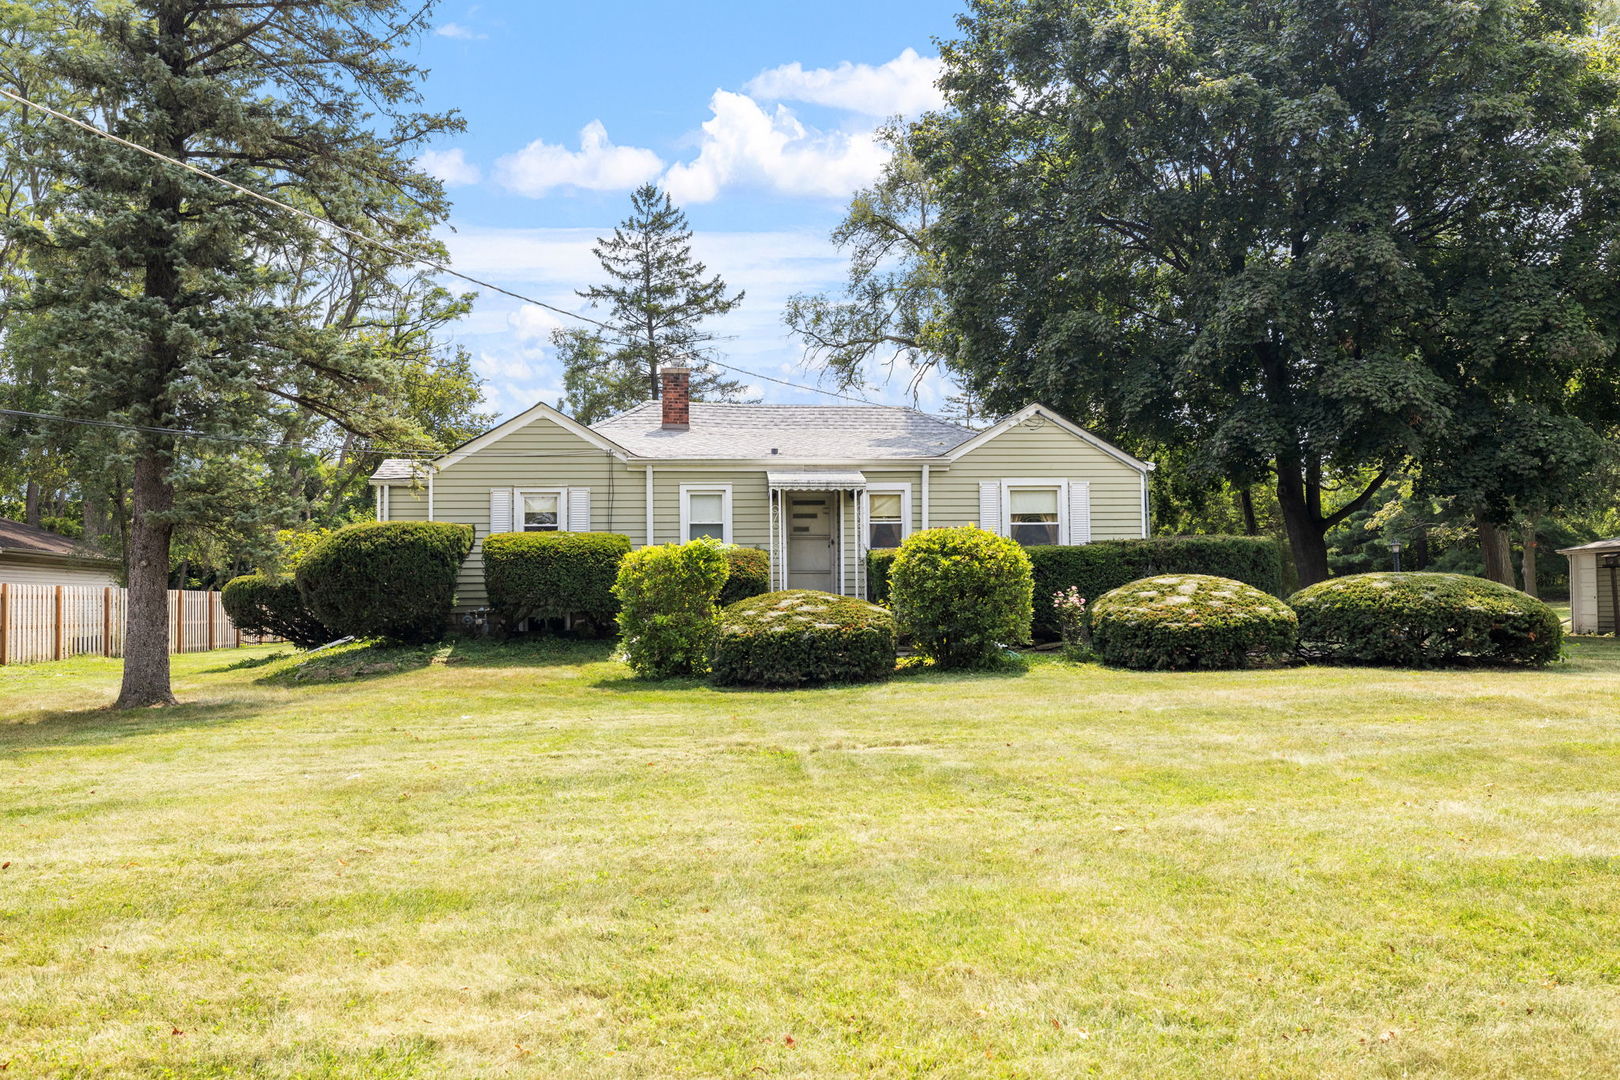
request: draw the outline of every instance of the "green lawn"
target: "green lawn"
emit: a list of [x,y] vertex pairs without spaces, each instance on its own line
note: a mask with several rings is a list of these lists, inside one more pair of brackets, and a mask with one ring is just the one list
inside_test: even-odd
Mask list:
[[339,681],[292,680],[283,661],[243,667],[266,649],[178,657],[179,710],[107,713],[117,666],[97,659],[0,671],[0,1067],[11,1077],[1550,1077],[1612,1076],[1620,1042],[1620,646],[1590,639],[1548,672],[1425,673],[1327,669],[1147,676],[1039,660],[1025,674],[902,677],[885,686],[788,693],[721,692],[689,684],[638,684],[597,645],[489,646],[337,658]]

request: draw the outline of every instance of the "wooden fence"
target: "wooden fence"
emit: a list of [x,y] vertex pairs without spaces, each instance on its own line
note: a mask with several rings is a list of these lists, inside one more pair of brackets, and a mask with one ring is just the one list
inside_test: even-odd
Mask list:
[[[34,663],[85,655],[122,656],[126,624],[127,590],[113,587],[32,585],[0,583],[0,665]],[[169,651],[173,653],[197,652],[262,640],[240,634],[225,613],[218,592],[169,590]]]

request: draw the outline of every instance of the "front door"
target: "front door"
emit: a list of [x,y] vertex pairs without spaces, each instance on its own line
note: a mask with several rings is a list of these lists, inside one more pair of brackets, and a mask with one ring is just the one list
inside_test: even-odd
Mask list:
[[788,521],[788,587],[832,591],[835,587],[835,535],[833,525],[834,496],[829,493],[791,493],[786,496],[786,510]]

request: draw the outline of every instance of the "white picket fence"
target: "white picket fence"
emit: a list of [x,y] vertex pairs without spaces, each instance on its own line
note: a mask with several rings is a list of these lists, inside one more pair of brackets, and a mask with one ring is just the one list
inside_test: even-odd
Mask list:
[[[0,583],[0,665],[35,663],[85,655],[122,656],[126,625],[127,589],[90,586],[60,586]],[[174,653],[197,652],[261,641],[241,634],[226,615],[218,591],[169,590],[169,652]]]

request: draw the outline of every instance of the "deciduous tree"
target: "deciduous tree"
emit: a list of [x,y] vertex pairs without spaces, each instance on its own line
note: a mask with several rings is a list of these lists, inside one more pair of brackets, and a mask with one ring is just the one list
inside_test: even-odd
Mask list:
[[[1547,2],[1407,0],[1346,4],[1321,0],[974,0],[959,39],[942,48],[949,110],[919,126],[913,138],[941,206],[934,229],[957,374],[1001,412],[1038,397],[1115,436],[1190,447],[1209,470],[1239,486],[1270,477],[1303,584],[1327,576],[1325,532],[1368,502],[1397,467],[1445,438],[1476,379],[1490,402],[1508,399],[1504,373],[1530,363],[1549,384],[1580,370],[1613,370],[1613,321],[1589,288],[1610,266],[1620,219],[1613,211],[1616,83],[1583,36],[1585,6]],[[1323,494],[1364,474],[1370,479],[1339,501]]]

